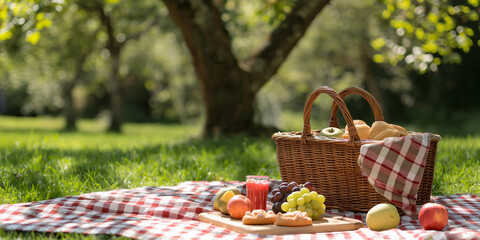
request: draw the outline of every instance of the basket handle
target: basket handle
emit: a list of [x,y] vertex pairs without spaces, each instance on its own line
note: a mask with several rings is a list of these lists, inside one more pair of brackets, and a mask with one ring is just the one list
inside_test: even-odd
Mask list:
[[[375,121],[384,121],[384,116],[382,111],[377,100],[374,97],[374,96],[367,91],[361,88],[355,87],[350,87],[343,90],[339,93],[339,96],[343,99],[347,96],[353,94],[359,95],[363,97],[369,104],[372,110],[374,115]],[[330,119],[329,126],[332,127],[340,128],[338,122],[337,115],[338,107],[335,101],[332,105],[332,109]]]
[[306,102],[304,110],[304,124],[301,137],[301,143],[306,144],[306,137],[312,135],[311,127],[310,123],[311,111],[313,103],[316,99],[321,93],[325,93],[331,97],[334,101],[334,105],[339,107],[346,122],[347,123],[350,137],[348,144],[354,145],[354,142],[360,140],[358,133],[354,124],[351,116],[344,102],[340,96],[336,91],[331,88],[326,86],[323,86],[316,89],[311,93]]

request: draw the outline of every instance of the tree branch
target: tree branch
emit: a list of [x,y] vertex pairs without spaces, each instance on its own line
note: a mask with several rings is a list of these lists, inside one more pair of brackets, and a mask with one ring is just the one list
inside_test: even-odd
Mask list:
[[258,89],[262,87],[277,71],[278,69],[288,56],[294,47],[303,36],[314,19],[324,8],[331,0],[298,0],[291,12],[283,22],[274,30],[272,32],[263,45],[248,58],[244,63],[248,71],[255,75],[258,80],[255,84]]
[[[226,66],[233,66],[238,67],[238,62],[232,52],[231,43],[231,37],[225,27],[224,23],[221,19],[216,1],[208,0],[162,0],[168,9],[173,20],[179,27],[184,37],[185,42],[190,51],[197,76],[208,75],[208,72],[215,71],[213,67],[208,65],[211,62],[222,63]],[[206,78],[198,77],[199,82]],[[205,57],[213,61],[204,61]],[[204,82],[208,85],[210,83]]]
[[107,47],[109,50],[111,54],[116,54],[120,46],[114,35],[114,29],[113,24],[109,15],[106,14],[103,4],[99,4],[101,5],[98,5],[96,11],[97,9],[102,25],[106,28],[106,32],[108,37],[107,43]]

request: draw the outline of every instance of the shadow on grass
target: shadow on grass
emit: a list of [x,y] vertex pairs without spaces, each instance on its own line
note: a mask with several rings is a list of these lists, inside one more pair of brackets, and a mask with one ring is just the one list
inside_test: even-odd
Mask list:
[[112,132],[108,131],[92,130],[87,130],[77,131],[66,129],[56,129],[34,128],[10,128],[6,129],[4,128],[0,128],[0,133],[7,134],[16,134],[23,135],[34,134],[40,136],[53,135],[57,134],[62,135],[74,135],[91,136],[93,137],[98,136],[102,136],[106,134],[111,135],[122,135],[119,133]]

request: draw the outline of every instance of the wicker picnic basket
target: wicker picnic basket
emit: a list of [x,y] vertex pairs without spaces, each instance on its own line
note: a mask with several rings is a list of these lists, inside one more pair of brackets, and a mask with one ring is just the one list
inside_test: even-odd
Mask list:
[[[361,145],[376,142],[372,140],[360,140],[352,118],[343,100],[346,95],[355,94],[362,96],[369,104],[373,112],[375,121],[383,121],[384,119],[382,111],[378,103],[372,95],[363,89],[355,87],[348,88],[338,93],[329,87],[323,86],[313,91],[307,100],[304,110],[304,121],[303,130],[298,132],[276,132],[272,137],[277,147],[277,158],[282,180],[287,182],[294,181],[298,183],[312,182],[318,192],[325,196],[327,208],[355,211],[367,211],[377,204],[388,200],[376,192],[362,173],[357,163]],[[310,121],[311,110],[313,103],[322,92],[328,95],[334,100],[330,119],[329,126],[340,128],[336,117],[337,109],[339,108],[347,124],[351,139],[322,138],[314,135],[322,130],[311,130]],[[421,205],[430,201],[437,144],[440,139],[440,135],[432,134],[430,146],[424,173],[417,196],[417,204]]]

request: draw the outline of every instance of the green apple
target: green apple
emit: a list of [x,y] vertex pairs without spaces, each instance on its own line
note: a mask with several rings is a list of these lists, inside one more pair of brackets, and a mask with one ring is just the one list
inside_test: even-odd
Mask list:
[[343,136],[344,132],[344,131],[338,128],[332,127],[326,127],[328,128],[324,128],[320,133],[321,136],[324,136],[334,138],[341,138]]

